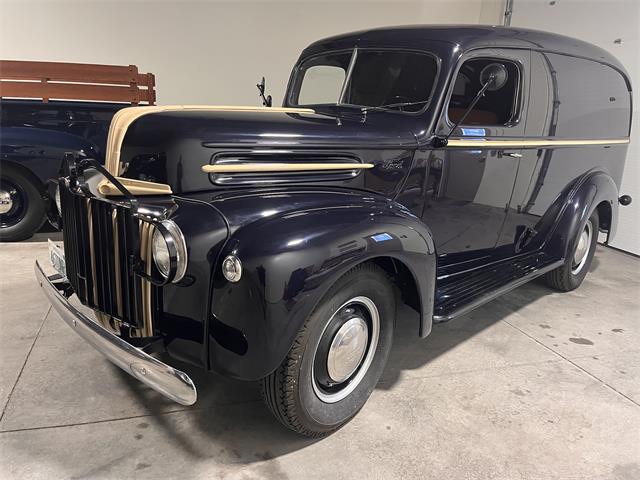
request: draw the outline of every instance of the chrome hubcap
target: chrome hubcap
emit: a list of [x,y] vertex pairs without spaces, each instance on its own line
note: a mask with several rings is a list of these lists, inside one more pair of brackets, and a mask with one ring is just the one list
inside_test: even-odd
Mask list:
[[335,403],[345,398],[352,393],[364,378],[374,359],[380,333],[380,318],[378,310],[375,304],[370,298],[363,296],[358,296],[344,303],[332,316],[327,322],[315,350],[312,362],[312,384],[314,392],[319,399],[326,403]]
[[576,274],[582,270],[587,261],[593,233],[592,230],[592,225],[590,221],[588,221],[578,240],[578,243],[574,252],[572,273]]
[[335,335],[329,349],[327,361],[327,369],[329,376],[334,382],[341,383],[348,379],[355,371],[363,359],[368,341],[368,330],[367,323],[361,318],[355,317],[343,324]]
[[0,190],[0,214],[5,214],[12,210],[13,204],[13,200],[9,191],[4,190]]

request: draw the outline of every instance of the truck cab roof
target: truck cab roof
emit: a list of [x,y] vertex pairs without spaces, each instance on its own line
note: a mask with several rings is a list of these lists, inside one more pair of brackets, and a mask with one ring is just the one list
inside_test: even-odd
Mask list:
[[590,43],[562,35],[530,29],[484,25],[409,25],[369,29],[330,37],[314,42],[301,53],[300,59],[328,51],[355,48],[392,48],[421,49],[438,53],[441,57],[455,59],[467,52],[481,48],[515,48],[547,51],[585,58],[607,64],[621,71],[629,84],[629,76],[621,63],[611,54],[605,50]]

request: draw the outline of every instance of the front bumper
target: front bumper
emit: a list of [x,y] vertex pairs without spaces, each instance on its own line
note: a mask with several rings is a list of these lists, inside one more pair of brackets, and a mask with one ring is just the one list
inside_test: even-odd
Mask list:
[[195,403],[197,398],[197,392],[194,384],[187,374],[161,362],[108,331],[86,316],[70,303],[68,299],[63,293],[65,284],[61,282],[57,285],[54,281],[60,276],[47,277],[37,260],[35,266],[35,272],[38,282],[54,308],[63,320],[70,326],[86,341],[116,365],[145,384],[172,400],[183,405],[191,405]]

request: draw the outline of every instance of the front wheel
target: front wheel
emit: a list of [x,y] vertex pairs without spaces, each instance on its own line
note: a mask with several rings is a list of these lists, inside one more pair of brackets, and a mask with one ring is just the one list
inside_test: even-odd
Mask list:
[[322,437],[334,432],[354,417],[366,402],[378,381],[386,364],[392,343],[396,304],[393,289],[385,272],[375,264],[364,264],[353,269],[346,274],[331,288],[300,330],[287,356],[277,369],[262,380],[262,393],[266,404],[278,420],[293,431],[312,437]]
[[560,291],[571,291],[578,287],[582,282],[588,273],[596,248],[599,229],[599,217],[596,209],[592,214],[587,221],[583,229],[578,232],[578,236],[572,240],[574,245],[572,253],[566,257],[565,264],[546,274],[545,279],[548,285]]

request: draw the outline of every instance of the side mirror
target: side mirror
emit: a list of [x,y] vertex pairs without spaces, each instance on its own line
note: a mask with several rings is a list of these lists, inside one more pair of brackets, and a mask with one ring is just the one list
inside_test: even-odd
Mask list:
[[480,83],[483,85],[488,83],[487,91],[495,91],[500,89],[507,83],[508,77],[508,72],[505,66],[500,63],[490,63],[483,68],[480,74]]
[[255,86],[257,87],[259,91],[259,95],[262,99],[263,106],[270,107],[272,106],[272,99],[271,95],[269,95],[265,96],[265,77],[263,76],[260,82]]

